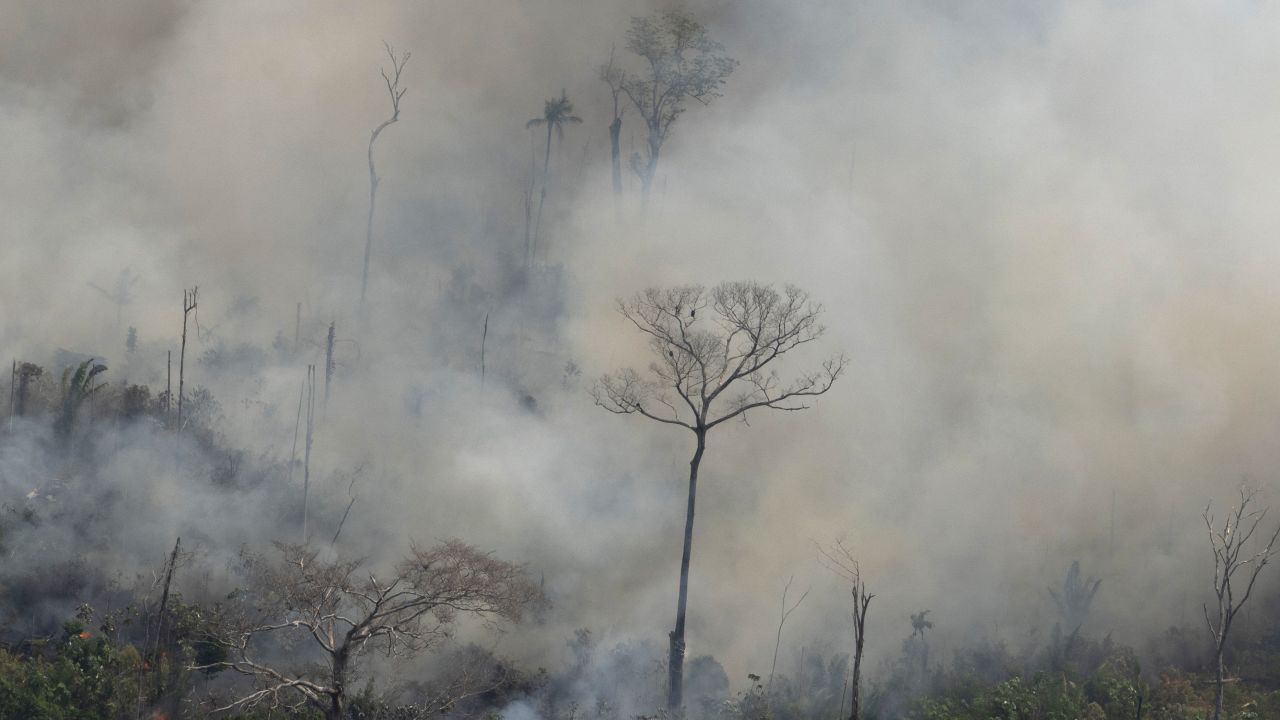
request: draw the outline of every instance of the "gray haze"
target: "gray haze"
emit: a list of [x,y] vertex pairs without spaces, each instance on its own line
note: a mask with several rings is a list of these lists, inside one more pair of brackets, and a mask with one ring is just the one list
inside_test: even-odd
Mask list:
[[[740,63],[720,99],[681,117],[662,156],[649,223],[638,223],[638,182],[629,177],[625,223],[615,223],[608,177],[609,91],[594,75],[632,16],[665,6],[622,2],[302,3],[137,1],[82,5],[15,0],[0,4],[0,341],[6,355],[47,363],[58,348],[108,359],[107,380],[163,384],[164,351],[178,348],[181,288],[200,284],[200,332],[189,351],[189,382],[210,387],[222,404],[221,432],[251,455],[287,457],[303,364],[320,361],[327,322],[337,321],[340,369],[312,458],[327,508],[345,506],[346,474],[363,467],[344,543],[351,551],[387,558],[408,543],[456,535],[532,566],[556,603],[543,623],[509,632],[500,647],[529,659],[560,654],[574,627],[662,643],[672,620],[689,437],[590,406],[590,379],[621,365],[647,366],[644,344],[614,310],[613,298],[652,285],[746,279],[801,285],[825,305],[828,336],[790,368],[845,350],[850,373],[808,413],[753,417],[713,433],[703,469],[690,604],[689,653],[721,657],[734,681],[767,669],[780,591],[789,576],[815,591],[789,624],[784,656],[849,635],[846,592],[817,562],[813,544],[846,535],[878,597],[870,612],[872,666],[909,634],[908,612],[930,608],[943,644],[994,636],[1018,643],[1055,618],[1044,587],[1060,581],[1073,558],[1104,580],[1093,627],[1134,643],[1172,623],[1193,623],[1206,591],[1208,551],[1198,515],[1209,497],[1225,503],[1242,478],[1273,490],[1280,438],[1280,207],[1270,189],[1280,160],[1277,10],[1255,3],[714,1],[688,4]],[[210,493],[193,469],[175,471],[142,448],[106,473],[133,497],[119,506],[120,543],[88,558],[131,574],[156,565],[176,534],[202,538],[208,557],[275,539],[287,486],[243,496]],[[555,151],[538,281],[520,289],[524,192],[541,139],[523,128],[564,87],[584,119]],[[378,139],[379,209],[366,324],[354,315],[367,204],[366,141],[389,108],[378,74],[383,39],[411,53],[401,119]],[[262,347],[269,359],[246,372],[192,361],[220,343]],[[124,268],[139,278],[121,319],[90,283],[110,289]],[[19,457],[2,458],[7,503],[35,487]],[[277,363],[270,348],[278,332],[292,345],[296,303],[302,303],[302,358]],[[623,123],[623,157],[644,141],[632,111]],[[491,316],[484,392],[478,378],[481,321]],[[139,357],[124,361],[126,327],[138,328]]]

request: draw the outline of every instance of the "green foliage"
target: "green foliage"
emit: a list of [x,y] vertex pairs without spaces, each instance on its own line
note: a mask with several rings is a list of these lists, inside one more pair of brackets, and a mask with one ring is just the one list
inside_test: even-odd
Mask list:
[[141,659],[132,646],[116,649],[104,637],[91,635],[79,619],[64,623],[62,638],[58,641],[51,658],[39,653],[25,659],[0,649],[0,717],[36,720],[112,720],[135,716],[140,700],[139,682]]

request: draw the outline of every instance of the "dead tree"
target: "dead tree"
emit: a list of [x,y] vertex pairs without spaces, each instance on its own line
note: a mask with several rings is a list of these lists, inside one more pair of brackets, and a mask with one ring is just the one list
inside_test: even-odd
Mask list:
[[332,321],[329,327],[326,342],[325,365],[326,363],[324,393],[324,409],[327,410],[327,405],[330,399],[331,387],[331,380],[335,366],[334,361],[334,349],[335,341],[336,321]]
[[848,720],[859,720],[860,710],[860,681],[862,660],[866,635],[866,617],[870,602],[876,596],[869,593],[865,582],[861,576],[859,563],[851,551],[842,540],[837,540],[830,549],[818,548],[825,565],[834,573],[850,584],[853,607],[852,617],[854,629],[854,645],[852,677],[851,712]]
[[487,340],[487,335],[489,320],[489,313],[486,313],[484,320],[482,334],[482,338],[480,350],[480,377],[481,387],[484,387],[486,370],[485,361],[485,356]]
[[184,290],[183,309],[183,320],[180,355],[179,382],[179,389],[177,401],[177,429],[180,433],[183,428],[183,406],[185,371],[185,351],[187,340],[188,318],[191,312],[197,309],[197,301],[198,285],[189,290]]
[[655,361],[650,366],[647,380],[630,367],[602,377],[591,391],[596,404],[615,414],[637,414],[659,423],[683,428],[694,435],[695,445],[690,467],[675,627],[670,634],[668,705],[674,710],[681,705],[687,594],[698,475],[709,431],[730,420],[744,419],[751,409],[797,411],[807,408],[802,399],[826,393],[846,368],[844,356],[830,357],[819,371],[803,373],[784,384],[772,363],[786,354],[821,337],[825,328],[817,321],[823,309],[799,289],[788,285],[782,292],[755,282],[730,282],[708,290],[698,285],[646,290],[627,300],[618,300],[618,311],[648,338]]
[[407,89],[400,87],[401,74],[410,57],[410,53],[406,51],[397,57],[391,45],[384,42],[384,47],[391,62],[391,70],[380,69],[391,101],[392,112],[389,118],[381,123],[372,131],[368,146],[367,156],[370,180],[370,196],[363,264],[360,303],[362,309],[365,303],[376,203],[376,193],[380,180],[376,172],[374,160],[374,145],[382,131],[392,124],[398,121],[400,110],[400,102]]
[[[1269,508],[1250,508],[1255,504],[1256,492],[1241,487],[1239,504],[1227,512],[1225,522],[1217,529],[1208,504],[1202,516],[1208,532],[1214,559],[1214,576],[1213,583],[1216,607],[1212,617],[1208,604],[1203,605],[1204,616],[1213,640],[1215,659],[1215,696],[1213,720],[1221,720],[1225,674],[1224,653],[1229,634],[1237,614],[1250,597],[1260,573],[1270,560],[1270,553],[1280,537],[1280,524],[1258,550],[1245,550],[1251,539],[1265,518]],[[1238,580],[1235,576],[1242,571]]]
[[[345,719],[348,697],[362,658],[375,650],[404,659],[435,648],[450,637],[452,626],[459,616],[470,615],[490,621],[517,620],[542,599],[539,591],[521,566],[505,562],[455,539],[427,549],[414,547],[387,575],[366,569],[359,560],[325,559],[303,545],[280,545],[280,557],[243,556],[248,588],[211,623],[212,640],[227,652],[226,658],[190,669],[227,669],[249,678],[253,684],[214,711],[311,707],[329,720]],[[292,649],[288,663],[273,663],[271,649],[287,643]]]
[[787,607],[787,598],[794,576],[792,576],[784,587],[782,595],[780,615],[770,673],[766,688],[766,695],[770,694],[772,683],[776,669],[777,656],[779,652],[783,628],[790,614],[801,605],[809,593],[808,588],[790,608]]
[[308,542],[309,478],[310,459],[313,441],[315,385],[315,364],[309,364],[307,371],[307,377],[306,428],[304,450],[304,480],[302,512],[302,541],[304,545]]

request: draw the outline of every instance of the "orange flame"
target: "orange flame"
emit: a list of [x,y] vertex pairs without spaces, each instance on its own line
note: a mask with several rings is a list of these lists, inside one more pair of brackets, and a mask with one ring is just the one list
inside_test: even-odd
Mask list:
[[82,632],[77,636],[81,639],[88,639],[90,636],[88,632]]

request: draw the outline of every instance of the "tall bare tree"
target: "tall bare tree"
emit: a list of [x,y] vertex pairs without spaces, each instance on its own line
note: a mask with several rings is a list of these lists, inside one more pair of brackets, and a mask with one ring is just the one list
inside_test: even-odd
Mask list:
[[526,128],[546,127],[546,142],[540,196],[532,238],[532,247],[527,250],[526,265],[530,264],[536,255],[537,247],[540,231],[541,218],[545,201],[549,176],[549,165],[553,131],[558,139],[563,142],[565,124],[580,124],[583,120],[574,114],[573,104],[567,97],[567,93],[562,89],[561,97],[545,101],[543,116],[531,119],[526,124]]
[[1216,527],[1208,504],[1202,516],[1208,532],[1214,559],[1214,575],[1215,611],[1212,615],[1208,604],[1203,606],[1205,620],[1214,642],[1216,687],[1213,720],[1220,720],[1222,712],[1225,669],[1224,658],[1225,647],[1236,616],[1250,597],[1260,573],[1270,560],[1270,554],[1280,536],[1280,524],[1266,542],[1248,550],[1249,543],[1263,521],[1269,508],[1256,508],[1256,492],[1241,487],[1239,504],[1229,510],[1221,527]]
[[653,421],[686,429],[694,435],[695,447],[690,464],[687,504],[675,626],[670,635],[668,705],[673,709],[681,706],[687,594],[698,475],[709,431],[754,409],[792,411],[807,409],[803,399],[827,393],[846,367],[844,355],[829,358],[818,371],[804,372],[784,384],[773,363],[786,354],[821,337],[825,329],[818,321],[822,308],[800,289],[788,285],[781,293],[768,285],[751,282],[723,283],[709,290],[695,284],[664,289],[651,288],[618,303],[618,311],[647,337],[655,359],[646,378],[630,367],[602,377],[591,390],[595,404],[615,414],[638,414]]
[[644,155],[634,153],[630,165],[642,182],[642,206],[647,208],[651,189],[662,148],[674,123],[685,110],[690,99],[706,105],[721,94],[720,90],[737,64],[736,60],[722,54],[724,47],[709,38],[705,26],[683,10],[673,10],[649,17],[633,17],[626,35],[627,47],[644,60],[645,68],[642,72],[622,74],[618,84],[646,124],[647,136]]
[[370,196],[361,285],[360,305],[363,309],[367,291],[367,285],[376,201],[376,194],[380,181],[375,169],[374,156],[374,144],[384,129],[398,121],[400,110],[400,102],[407,89],[400,86],[401,74],[410,57],[410,53],[406,51],[397,56],[392,46],[384,41],[384,47],[391,63],[390,71],[385,68],[380,68],[390,99],[392,112],[390,116],[373,130],[369,141],[367,154],[370,179]]
[[[306,706],[322,713],[327,720],[345,720],[350,688],[361,658],[375,650],[396,657],[408,657],[435,648],[450,637],[453,622],[463,614],[491,620],[519,620],[523,612],[540,602],[541,593],[522,568],[454,539],[424,549],[415,547],[388,574],[380,576],[356,560],[326,559],[304,545],[281,545],[278,558],[246,554],[247,589],[210,624],[211,640],[226,651],[226,657],[191,669],[229,669],[250,679],[253,685],[216,710]],[[273,662],[272,647],[291,642],[292,656],[318,662]]]
[[189,290],[184,290],[183,311],[183,320],[180,355],[179,382],[179,390],[177,400],[177,429],[180,433],[183,428],[183,406],[185,375],[185,353],[188,325],[188,316],[199,307],[197,301],[198,285]]
[[868,592],[867,586],[861,575],[860,564],[848,546],[842,540],[838,540],[828,549],[817,547],[828,569],[850,584],[853,606],[852,618],[854,627],[854,651],[853,656],[851,706],[849,720],[859,720],[860,712],[860,678],[866,631],[866,618],[869,605],[875,595]]

